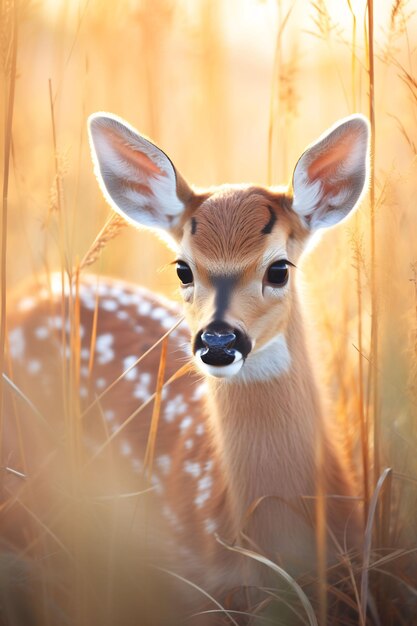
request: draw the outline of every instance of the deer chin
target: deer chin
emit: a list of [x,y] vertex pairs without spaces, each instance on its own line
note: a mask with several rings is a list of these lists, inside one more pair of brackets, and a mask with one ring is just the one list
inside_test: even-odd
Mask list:
[[203,373],[213,377],[226,379],[234,377],[241,369],[244,363],[243,355],[239,351],[235,351],[235,357],[233,362],[227,365],[220,366],[216,366],[205,363],[200,359],[202,350],[200,349],[195,352],[195,362],[199,370]]

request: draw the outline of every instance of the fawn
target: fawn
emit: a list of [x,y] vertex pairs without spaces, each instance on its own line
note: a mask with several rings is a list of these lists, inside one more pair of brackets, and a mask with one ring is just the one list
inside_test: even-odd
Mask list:
[[[165,153],[119,117],[101,112],[89,118],[89,134],[96,175],[102,192],[112,207],[130,223],[161,234],[174,251],[187,324],[177,327],[169,336],[166,379],[189,357],[197,372],[172,382],[163,393],[152,481],[173,541],[170,550],[178,571],[214,594],[237,586],[262,584],[262,566],[242,567],[242,559],[217,540],[243,542],[297,574],[315,565],[314,508],[318,483],[323,487],[328,527],[336,540],[354,546],[358,535],[357,506],[352,504],[353,480],[331,426],[323,416],[317,383],[306,345],[297,289],[297,266],[307,241],[316,229],[330,227],[344,219],[360,201],[367,181],[368,123],[360,114],[345,118],[309,146],[297,162],[290,187],[227,185],[206,190],[191,189]],[[79,287],[80,348],[79,387],[82,402],[89,403],[118,377],[122,378],[100,400],[107,432],[101,434],[103,441],[110,434],[118,452],[135,475],[141,475],[150,419],[149,406],[119,432],[120,426],[155,389],[159,358],[156,350],[136,366],[134,361],[176,322],[179,312],[176,306],[144,290],[113,279],[81,277]],[[9,328],[10,355],[15,368],[22,362],[35,390],[38,406],[48,404],[54,368],[45,366],[45,354],[62,354],[63,321],[59,313],[61,293],[52,287],[34,290],[17,303]],[[7,457],[24,472],[32,471],[21,448]],[[98,309],[96,341],[90,342],[96,305]],[[85,437],[99,439],[95,427]],[[335,546],[329,541],[329,559]]]

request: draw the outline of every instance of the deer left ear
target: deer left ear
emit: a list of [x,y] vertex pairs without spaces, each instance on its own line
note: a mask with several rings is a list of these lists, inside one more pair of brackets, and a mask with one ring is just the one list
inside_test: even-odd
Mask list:
[[195,195],[180,175],[167,155],[148,139],[141,135],[131,126],[119,117],[106,113],[97,113],[89,116],[89,137],[96,174],[103,194],[113,208],[133,224],[173,232],[181,222],[188,204]]
[[304,221],[311,230],[334,225],[346,217],[359,201],[366,185],[368,168],[369,136],[369,123],[363,115],[353,115],[341,121],[324,134],[302,154],[295,168],[293,176],[293,209]]

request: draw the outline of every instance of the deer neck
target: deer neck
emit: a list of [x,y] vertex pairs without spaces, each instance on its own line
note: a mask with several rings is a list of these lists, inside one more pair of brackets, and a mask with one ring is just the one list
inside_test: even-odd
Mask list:
[[[241,529],[245,514],[253,503],[264,496],[279,496],[273,500],[290,502],[299,501],[300,495],[312,495],[314,491],[315,469],[315,440],[317,425],[321,423],[321,412],[318,391],[313,377],[305,342],[300,311],[297,307],[293,313],[285,337],[285,343],[280,338],[264,350],[277,350],[279,355],[271,354],[270,359],[279,363],[280,357],[284,362],[282,367],[276,367],[276,374],[264,380],[210,380],[209,409],[216,453],[225,477],[227,498],[237,525],[232,531],[237,532]],[[285,345],[288,352],[282,349]]]

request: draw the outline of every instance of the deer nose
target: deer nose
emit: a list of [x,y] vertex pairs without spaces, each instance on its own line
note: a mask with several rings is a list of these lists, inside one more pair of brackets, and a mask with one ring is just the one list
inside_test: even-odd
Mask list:
[[218,350],[223,349],[223,350],[232,348],[236,340],[236,334],[231,331],[226,332],[208,331],[204,331],[201,336],[201,339],[204,345],[210,350]]

